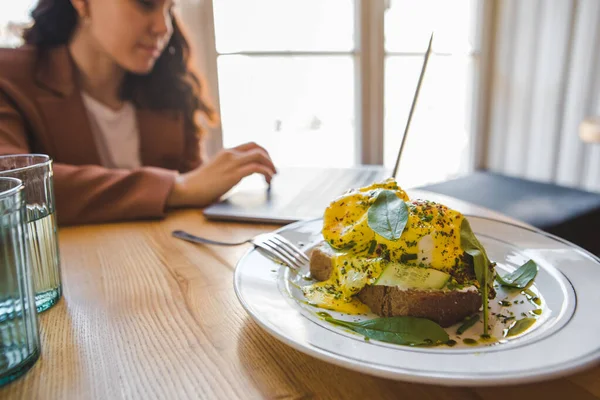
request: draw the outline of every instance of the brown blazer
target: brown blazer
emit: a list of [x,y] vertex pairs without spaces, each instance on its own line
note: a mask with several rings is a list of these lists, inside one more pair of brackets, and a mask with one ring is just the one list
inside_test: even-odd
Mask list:
[[166,200],[178,171],[185,172],[200,165],[199,141],[194,135],[184,135],[182,116],[174,112],[137,109],[137,119],[140,138],[142,168],[131,170],[109,169],[102,167],[80,91],[76,85],[72,60],[65,46],[42,51],[30,45],[17,49],[0,49],[0,154],[41,153],[50,155],[54,162],[54,180],[57,214],[59,224],[79,224],[164,216]]

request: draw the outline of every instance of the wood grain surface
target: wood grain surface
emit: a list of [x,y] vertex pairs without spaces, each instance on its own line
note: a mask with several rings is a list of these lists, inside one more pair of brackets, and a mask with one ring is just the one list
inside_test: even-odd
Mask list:
[[[232,275],[236,263],[249,246],[230,248],[194,245],[171,237],[170,231],[180,229],[222,240],[244,239],[273,229],[277,226],[207,222],[199,210],[173,212],[163,221],[125,223],[65,228],[60,231],[60,239],[64,296],[56,306],[40,315],[42,357],[24,377],[0,389],[0,398],[13,399],[289,399],[499,399],[600,399],[600,368],[594,368],[570,377],[532,385],[482,388],[454,388],[406,383],[373,377],[325,363],[292,349],[272,337],[253,322],[238,302],[233,290]],[[446,203],[468,214],[490,215],[488,211],[447,199]]]

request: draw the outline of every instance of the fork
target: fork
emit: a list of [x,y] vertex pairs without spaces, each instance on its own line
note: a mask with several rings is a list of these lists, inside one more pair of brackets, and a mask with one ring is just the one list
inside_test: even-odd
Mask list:
[[284,263],[294,269],[299,269],[304,265],[310,261],[304,252],[298,248],[285,238],[277,233],[268,233],[260,234],[252,238],[238,242],[223,242],[197,236],[181,230],[176,230],[172,232],[173,236],[180,239],[195,243],[228,246],[237,246],[247,243],[251,243]]

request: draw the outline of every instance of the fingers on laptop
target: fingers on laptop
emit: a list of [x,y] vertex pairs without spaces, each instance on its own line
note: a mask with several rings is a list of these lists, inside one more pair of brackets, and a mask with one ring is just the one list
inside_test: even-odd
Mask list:
[[235,163],[237,164],[237,168],[236,168],[241,176],[240,179],[253,173],[259,173],[264,175],[267,182],[271,182],[272,176],[276,173],[276,169],[267,151],[263,148],[253,143],[248,143],[231,149],[235,156]]
[[268,167],[260,163],[256,162],[251,162],[251,163],[243,165],[239,170],[241,177],[245,177],[254,173],[258,173],[264,175],[266,181],[269,183],[271,182],[273,175],[273,171]]
[[255,160],[260,162],[264,161],[265,165],[269,165],[272,169],[274,174],[276,173],[276,169],[273,163],[267,150],[263,147],[253,142],[249,142],[235,147],[231,150],[233,150],[243,154],[241,155],[244,156],[251,154],[254,156],[257,154],[262,154],[264,157],[260,160],[255,159],[251,157],[251,160]]
[[240,154],[239,155],[238,161],[240,165],[242,165],[255,162],[255,163],[259,163],[271,169],[272,173],[275,173],[275,167],[272,161],[265,152],[261,149],[254,149]]

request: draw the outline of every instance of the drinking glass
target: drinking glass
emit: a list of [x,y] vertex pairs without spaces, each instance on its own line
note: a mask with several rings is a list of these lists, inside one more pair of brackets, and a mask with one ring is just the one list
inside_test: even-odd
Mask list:
[[25,217],[24,186],[20,180],[13,178],[0,178],[0,386],[12,381],[27,371],[36,361],[39,357],[40,347],[34,291],[32,283],[32,273],[28,259],[27,245],[25,237]]
[[13,177],[21,180],[24,186],[26,209],[26,239],[32,271],[36,305],[38,312],[45,311],[58,301],[62,292],[56,218],[55,217],[55,203],[53,187],[53,176],[52,161],[49,156],[41,154],[24,154],[20,155],[0,156],[0,177]]

